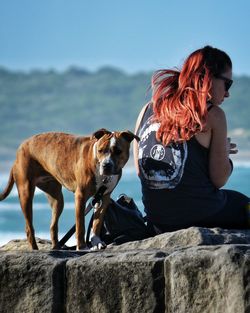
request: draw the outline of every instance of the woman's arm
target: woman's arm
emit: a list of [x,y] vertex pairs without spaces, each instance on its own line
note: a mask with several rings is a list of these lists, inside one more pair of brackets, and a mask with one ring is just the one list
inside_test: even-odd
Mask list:
[[232,171],[232,165],[229,158],[229,153],[237,153],[237,150],[235,150],[236,145],[230,143],[230,141],[227,137],[227,123],[225,114],[223,110],[218,106],[214,106],[209,112],[208,117],[208,123],[211,128],[211,138],[209,150],[209,174],[211,180],[217,188],[224,186],[228,179]]
[[[135,139],[133,142],[133,149],[134,163],[137,175],[139,175],[139,171],[138,158],[138,143]],[[139,114],[136,122],[135,129],[134,133],[137,134],[138,128],[143,117],[146,109],[148,105],[148,102],[142,109]]]

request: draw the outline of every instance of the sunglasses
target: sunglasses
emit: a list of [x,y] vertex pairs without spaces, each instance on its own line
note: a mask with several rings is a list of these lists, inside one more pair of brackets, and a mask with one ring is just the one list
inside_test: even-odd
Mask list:
[[233,80],[232,80],[220,75],[218,75],[214,77],[216,77],[216,78],[224,80],[225,87],[225,91],[228,92],[233,83]]

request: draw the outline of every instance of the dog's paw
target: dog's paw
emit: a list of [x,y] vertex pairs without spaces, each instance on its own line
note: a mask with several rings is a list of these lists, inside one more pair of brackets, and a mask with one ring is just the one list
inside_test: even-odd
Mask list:
[[95,235],[94,234],[91,238],[90,242],[91,241],[92,248],[91,246],[91,251],[101,250],[106,248],[106,246],[105,242],[104,242],[100,239],[101,238]]
[[76,247],[76,251],[80,251],[85,252],[83,251],[88,252],[90,250],[87,246],[83,247]]
[[89,249],[92,251],[97,251],[102,250],[106,248],[106,245],[100,244],[99,242],[99,244],[94,246]]

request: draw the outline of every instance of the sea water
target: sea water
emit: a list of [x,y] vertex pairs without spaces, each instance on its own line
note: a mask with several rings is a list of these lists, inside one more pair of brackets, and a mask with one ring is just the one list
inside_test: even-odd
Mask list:
[[[0,202],[0,246],[1,246],[14,239],[21,239],[26,238],[25,231],[25,222],[19,202],[16,188],[14,187],[10,195],[4,201]],[[35,194],[33,206],[33,214],[34,226],[36,233],[36,237],[46,239],[50,239],[49,230],[51,215],[51,209],[49,205],[45,194],[37,189]],[[139,180],[135,173],[134,168],[128,167],[124,169],[122,177],[119,183],[112,194],[112,198],[116,199],[120,194],[124,193],[133,198],[141,211],[143,212],[143,206],[141,200],[141,189]],[[234,170],[228,182],[224,188],[236,190],[250,196],[250,189],[249,185],[250,177],[250,162],[234,162]],[[64,210],[59,221],[59,240],[75,223],[74,200],[74,194],[63,188],[64,200]],[[7,183],[9,174],[6,173],[0,176],[0,190],[3,190]],[[67,244],[71,245],[75,245],[75,238],[73,235]],[[85,223],[87,227],[91,215],[91,211],[86,217]]]

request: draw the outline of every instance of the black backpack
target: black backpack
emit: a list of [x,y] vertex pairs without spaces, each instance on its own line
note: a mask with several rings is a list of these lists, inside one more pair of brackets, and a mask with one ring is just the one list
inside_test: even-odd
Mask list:
[[[112,200],[105,214],[100,236],[101,240],[105,242],[107,245],[112,243],[118,245],[126,242],[145,239],[152,235],[148,229],[144,218],[142,214],[135,203],[133,199],[123,194],[119,197],[117,201]],[[89,240],[91,228],[92,227],[93,215],[89,223],[86,240],[88,245],[90,244]]]

